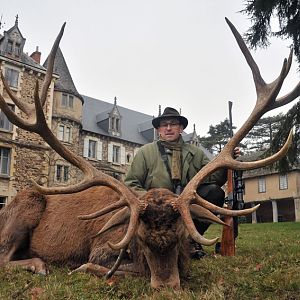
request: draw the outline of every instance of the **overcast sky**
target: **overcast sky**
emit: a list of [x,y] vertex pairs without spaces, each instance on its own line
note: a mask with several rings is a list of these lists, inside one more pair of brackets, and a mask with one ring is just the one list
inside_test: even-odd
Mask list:
[[[25,1],[10,0],[1,2],[2,26],[1,33],[14,25],[16,15],[19,14],[19,28],[26,39],[25,52],[32,53],[38,45],[42,55],[43,63],[48,54],[63,22],[67,24],[61,44],[61,48],[78,91],[82,94],[112,103],[115,96],[119,105],[151,115],[157,115],[159,103],[163,107],[172,106],[180,110],[189,120],[188,132],[192,132],[194,123],[198,134],[205,135],[211,124],[217,124],[228,116],[228,100],[233,102],[233,123],[238,127],[244,122],[255,104],[256,96],[251,72],[235,41],[224,19],[227,16],[242,34],[251,25],[246,15],[237,12],[243,9],[243,0],[217,0],[211,1],[189,0],[65,0],[31,0]],[[283,60],[289,54],[288,41],[272,40],[269,49],[252,52],[266,81],[269,82],[279,75]],[[280,94],[284,94],[294,87],[299,79],[295,62]],[[272,114],[288,110],[276,109]]]

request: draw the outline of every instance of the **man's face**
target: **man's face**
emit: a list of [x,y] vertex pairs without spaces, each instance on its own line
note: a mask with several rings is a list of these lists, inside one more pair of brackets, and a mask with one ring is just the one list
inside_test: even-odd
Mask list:
[[174,118],[169,118],[171,119],[165,119],[161,121],[159,126],[157,130],[159,134],[161,140],[167,141],[170,142],[176,141],[179,137],[183,130],[183,126],[180,123],[178,119]]

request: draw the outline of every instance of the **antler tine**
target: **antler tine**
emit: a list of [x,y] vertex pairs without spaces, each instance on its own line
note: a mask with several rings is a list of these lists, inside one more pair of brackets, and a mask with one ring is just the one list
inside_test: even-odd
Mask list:
[[289,60],[284,59],[283,65],[279,76],[272,83],[266,84],[261,75],[259,69],[243,39],[233,24],[226,18],[225,19],[231,30],[250,68],[252,72],[258,98],[257,99],[257,103],[259,103],[257,111],[255,111],[257,120],[266,112],[272,109],[272,104],[274,103],[277,96],[281,88],[282,84],[290,69],[291,64],[292,60],[292,55],[290,51]]
[[218,214],[229,216],[241,216],[252,213],[253,212],[257,210],[260,206],[260,204],[258,204],[255,206],[251,208],[240,210],[230,210],[220,207],[209,202],[200,197],[196,192],[194,195],[193,203],[195,203],[203,207],[209,211],[211,211]]
[[110,212],[124,207],[126,204],[125,200],[122,198],[120,198],[120,200],[98,211],[90,214],[88,215],[82,215],[77,217],[81,220],[88,220],[100,217],[101,216]]
[[297,98],[300,94],[300,81],[293,90],[289,93],[277,99],[273,104],[271,108],[272,110],[285,105],[291,102]]
[[214,244],[218,241],[219,238],[209,239],[204,238],[197,230],[192,219],[189,206],[181,205],[177,207],[177,208],[180,213],[188,231],[193,240],[203,245],[210,246]]
[[239,161],[234,159],[230,157],[228,160],[228,166],[226,166],[236,170],[248,170],[260,168],[266,166],[275,162],[279,160],[284,157],[287,153],[290,146],[291,145],[294,133],[294,129],[293,127],[290,131],[289,135],[285,143],[280,150],[276,153],[266,158],[257,161],[247,162]]
[[225,17],[225,20],[229,26],[241,50],[250,68],[251,68],[255,83],[256,89],[260,88],[259,87],[259,86],[263,86],[266,84],[262,77],[261,76],[260,71],[250,52],[243,39],[235,27],[229,20],[229,19]]
[[135,231],[137,227],[139,216],[139,210],[135,209],[131,209],[133,208],[131,206],[130,219],[128,227],[126,234],[122,240],[119,243],[115,244],[108,242],[108,244],[111,248],[115,250],[119,250],[123,248],[127,247],[135,233]]
[[60,42],[63,35],[66,24],[66,22],[64,22],[58,35],[54,43],[49,56],[48,55],[47,70],[46,75],[44,81],[43,88],[42,86],[41,97],[40,95],[41,101],[42,107],[43,107],[46,101],[47,97],[47,92],[52,79],[53,70],[54,66],[54,62],[55,58],[59,45]]

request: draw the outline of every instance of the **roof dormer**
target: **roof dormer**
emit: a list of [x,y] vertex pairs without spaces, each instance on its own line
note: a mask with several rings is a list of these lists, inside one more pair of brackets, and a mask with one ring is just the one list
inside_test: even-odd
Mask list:
[[102,113],[97,114],[96,119],[97,125],[106,132],[113,136],[115,136],[120,137],[122,132],[121,129],[121,121],[122,117],[119,111],[117,104],[117,99],[115,96],[113,105],[110,109],[100,112]]
[[2,54],[15,59],[20,59],[23,52],[24,45],[26,40],[22,35],[18,27],[18,14],[15,21],[15,25],[7,31],[4,31],[4,33],[0,46],[1,55]]
[[113,135],[116,136],[121,136],[121,116],[119,110],[117,106],[117,99],[115,96],[114,100],[114,104],[112,109],[109,113],[109,125],[108,132]]

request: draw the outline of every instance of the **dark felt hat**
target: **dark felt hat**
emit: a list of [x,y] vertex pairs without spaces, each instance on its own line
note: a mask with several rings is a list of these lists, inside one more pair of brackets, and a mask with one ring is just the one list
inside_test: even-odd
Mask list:
[[161,121],[165,119],[174,118],[178,119],[183,128],[186,128],[188,124],[188,120],[184,117],[180,115],[178,111],[175,109],[170,107],[166,107],[162,115],[159,116],[153,119],[152,122],[153,127],[157,129],[159,126]]

